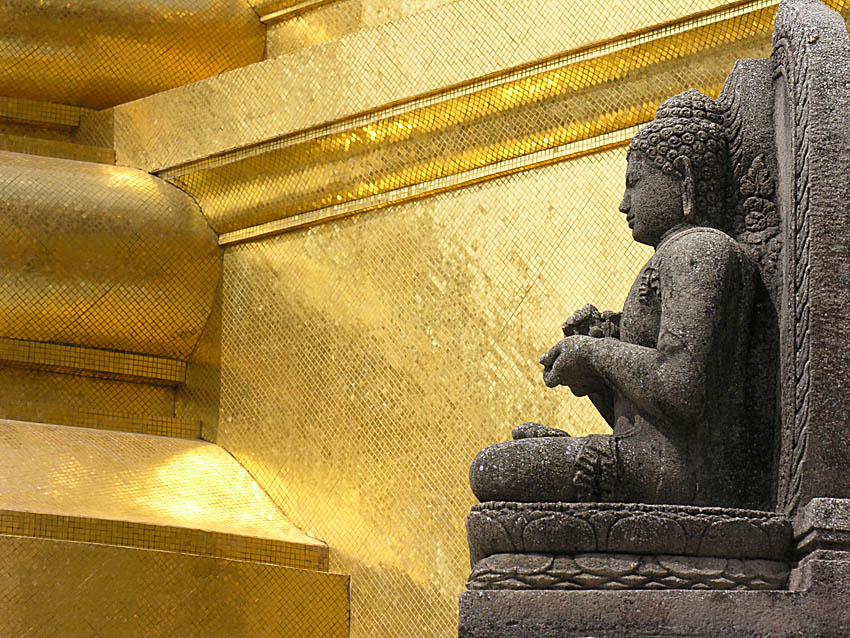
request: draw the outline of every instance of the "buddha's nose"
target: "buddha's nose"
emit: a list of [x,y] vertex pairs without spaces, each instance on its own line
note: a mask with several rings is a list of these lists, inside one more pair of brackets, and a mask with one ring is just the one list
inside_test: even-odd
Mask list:
[[624,214],[628,214],[630,210],[630,197],[626,194],[623,198],[619,206],[619,211]]

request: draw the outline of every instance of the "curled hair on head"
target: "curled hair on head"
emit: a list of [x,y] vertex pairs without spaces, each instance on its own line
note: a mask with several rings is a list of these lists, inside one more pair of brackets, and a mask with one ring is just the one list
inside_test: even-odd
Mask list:
[[694,184],[693,190],[695,213],[700,216],[707,217],[722,228],[725,224],[726,195],[730,182],[728,143],[725,129],[726,109],[711,98],[695,90],[689,90],[665,101],[657,110],[655,119],[643,127],[630,143],[629,151],[639,151],[666,174],[676,174],[683,178],[681,158],[686,158],[691,168]]

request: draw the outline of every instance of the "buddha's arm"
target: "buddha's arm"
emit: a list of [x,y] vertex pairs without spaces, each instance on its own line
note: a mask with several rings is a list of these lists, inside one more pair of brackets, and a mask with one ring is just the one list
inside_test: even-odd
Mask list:
[[728,321],[728,314],[736,312],[741,302],[735,297],[740,294],[740,270],[736,257],[726,239],[706,242],[698,235],[680,240],[664,254],[659,267],[659,280],[662,303],[662,312],[657,348],[649,348],[612,339],[592,339],[584,337],[569,337],[554,347],[560,351],[550,365],[549,377],[544,373],[548,385],[566,384],[578,394],[587,394],[602,383],[627,397],[646,418],[679,423],[692,423],[699,419],[709,392],[722,390],[707,387],[707,373],[727,326],[736,325],[736,321]]

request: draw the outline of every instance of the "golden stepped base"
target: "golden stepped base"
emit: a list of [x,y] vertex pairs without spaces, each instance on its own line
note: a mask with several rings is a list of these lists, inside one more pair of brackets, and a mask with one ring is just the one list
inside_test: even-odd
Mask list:
[[149,637],[191,636],[196,637],[260,638],[276,636],[291,638],[347,638],[349,634],[349,577],[341,575],[263,563],[134,548],[0,534],[0,636],[87,638],[94,636]]
[[204,442],[128,433],[0,420],[0,483],[5,487],[0,495],[0,534],[199,554],[218,558],[260,561],[302,569],[327,570],[328,546],[296,529],[240,465],[220,447]]
[[96,408],[81,408],[69,406],[65,404],[41,402],[35,404],[31,402],[3,399],[0,403],[0,419],[24,421],[36,420],[40,422],[67,426],[134,433],[196,440],[201,438],[201,421],[168,416],[140,414],[128,412],[113,412]]

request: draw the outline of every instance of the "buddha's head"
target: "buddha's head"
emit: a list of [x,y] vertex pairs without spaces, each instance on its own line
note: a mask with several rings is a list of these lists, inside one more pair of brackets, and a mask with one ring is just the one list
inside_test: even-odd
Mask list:
[[729,177],[728,145],[724,129],[725,109],[718,103],[694,89],[667,100],[658,108],[655,119],[639,131],[629,146],[625,194],[619,209],[626,214],[635,240],[655,247],[668,231],[681,225],[724,227],[724,216]]

